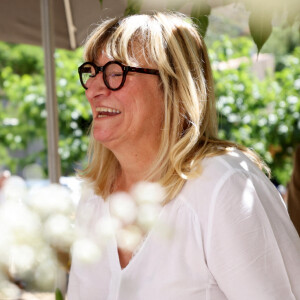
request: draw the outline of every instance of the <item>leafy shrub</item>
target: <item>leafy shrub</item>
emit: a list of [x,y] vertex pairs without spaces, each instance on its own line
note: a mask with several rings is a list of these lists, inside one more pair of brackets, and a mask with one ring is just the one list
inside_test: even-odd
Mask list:
[[[47,175],[47,147],[45,94],[43,59],[43,53],[41,48],[27,45],[12,45],[0,42],[0,64],[1,68],[0,79],[0,118],[1,125],[0,140],[0,146],[1,164],[7,166],[13,173],[20,173],[26,165],[36,162],[41,164]],[[82,49],[74,51],[57,50],[55,54],[56,68],[56,82],[59,117],[59,149],[63,175],[73,174],[74,170],[84,159],[87,148],[87,132],[90,119],[90,108],[78,79],[77,67],[82,62]]]
[[[273,74],[269,74],[264,80],[260,80],[252,73],[250,62],[243,62],[237,69],[214,70],[215,85],[220,125],[220,137],[240,143],[256,150],[271,167],[274,178],[282,184],[286,184],[291,174],[293,149],[300,140],[300,103],[299,99],[300,83],[300,46],[290,54],[282,55],[279,60],[280,68]],[[14,45],[0,42],[0,121],[1,125],[0,138],[0,158],[1,164],[6,166],[14,173],[20,173],[26,165],[35,162],[40,163],[47,175],[46,119],[44,74],[42,49],[37,47],[25,45]],[[87,133],[91,117],[90,108],[78,79],[77,68],[82,61],[82,48],[75,51],[57,50],[55,54],[56,61],[57,91],[59,114],[59,151],[61,158],[63,175],[73,174],[75,168],[85,160],[88,140]],[[214,67],[218,63],[241,57],[250,57],[256,50],[251,39],[244,37],[230,39],[226,36],[220,36],[219,40],[212,43],[209,53]]]
[[[285,66],[279,71],[268,74],[264,80],[260,80],[251,72],[251,63],[241,63],[237,69],[214,70],[215,85],[220,125],[219,133],[222,138],[231,140],[251,148],[258,152],[271,168],[274,180],[284,185],[288,182],[292,168],[292,156],[294,147],[300,143],[300,103],[299,99],[300,81],[300,46],[288,55],[282,56],[278,63]],[[253,43],[244,37],[231,40],[224,36],[222,41],[213,43],[210,55],[214,62],[227,61],[239,55],[249,57],[253,52]]]

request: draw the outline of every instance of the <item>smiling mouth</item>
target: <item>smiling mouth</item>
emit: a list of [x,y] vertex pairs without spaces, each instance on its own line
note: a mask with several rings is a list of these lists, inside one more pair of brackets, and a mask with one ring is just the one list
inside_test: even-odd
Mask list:
[[96,118],[112,117],[113,116],[119,115],[121,112],[119,110],[110,108],[102,107],[97,107],[96,110],[97,113]]

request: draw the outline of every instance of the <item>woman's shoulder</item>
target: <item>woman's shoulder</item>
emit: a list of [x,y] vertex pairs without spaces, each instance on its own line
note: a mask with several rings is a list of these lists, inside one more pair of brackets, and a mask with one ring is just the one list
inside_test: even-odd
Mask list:
[[[246,186],[250,185],[255,189],[262,190],[268,194],[271,190],[271,194],[276,193],[276,189],[267,177],[249,157],[246,154],[239,150],[232,150],[224,154],[206,158],[199,162],[199,175],[195,178],[187,180],[186,184],[182,190],[181,194],[186,200],[190,204],[198,211],[208,211],[211,205],[217,198],[220,199],[229,195],[235,195],[240,199]],[[230,199],[225,200],[230,202]]]
[[[220,174],[221,178],[227,172],[242,172],[246,171],[250,174],[254,173],[261,172],[257,165],[251,161],[251,160],[245,153],[240,150],[236,149],[232,149],[223,154],[210,157],[204,159],[200,164],[200,169],[202,169],[203,173],[207,172],[212,171],[216,174]],[[199,175],[200,179],[202,174]]]
[[[201,164],[201,174],[196,178],[188,180],[180,193],[182,201],[197,217],[203,229],[204,234],[208,229],[210,223],[215,219],[218,214],[223,214],[230,218],[237,220],[250,217],[247,213],[256,215],[269,214],[285,220],[286,222],[286,211],[282,200],[276,188],[262,171],[241,151],[234,150],[225,154],[204,159]],[[274,218],[270,216],[273,222]]]
[[95,193],[95,188],[94,190],[93,184],[86,181],[83,181],[81,185],[81,196],[79,204],[82,205],[89,203],[100,203],[104,201],[103,198]]
[[223,154],[205,158],[198,164],[199,170],[199,175],[195,178],[190,181],[196,186],[202,185],[202,182],[207,186],[209,182],[215,186],[220,182],[223,181],[228,177],[242,174],[246,177],[266,177],[265,175],[258,167],[245,153],[237,149],[233,149]]

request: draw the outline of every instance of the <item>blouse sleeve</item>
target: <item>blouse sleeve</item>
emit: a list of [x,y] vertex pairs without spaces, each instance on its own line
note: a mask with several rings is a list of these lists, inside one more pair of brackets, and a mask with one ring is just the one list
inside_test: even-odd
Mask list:
[[209,215],[207,258],[208,266],[219,286],[229,300],[279,300],[300,299],[300,240],[289,218],[284,205],[272,184],[263,176],[259,179],[251,176],[247,173],[242,171],[236,171],[227,174],[222,182],[216,187]]

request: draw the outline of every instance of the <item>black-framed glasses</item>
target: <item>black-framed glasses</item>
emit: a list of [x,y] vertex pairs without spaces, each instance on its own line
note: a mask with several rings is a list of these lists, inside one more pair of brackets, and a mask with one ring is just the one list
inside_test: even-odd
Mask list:
[[118,90],[122,88],[125,82],[128,72],[135,72],[155,75],[159,75],[159,71],[154,69],[143,68],[139,68],[127,66],[117,61],[110,61],[104,65],[99,67],[92,62],[86,62],[81,65],[78,69],[80,81],[84,89],[88,89],[89,83],[91,81],[96,77],[99,72],[103,72],[103,79],[105,84],[107,88],[114,91]]

